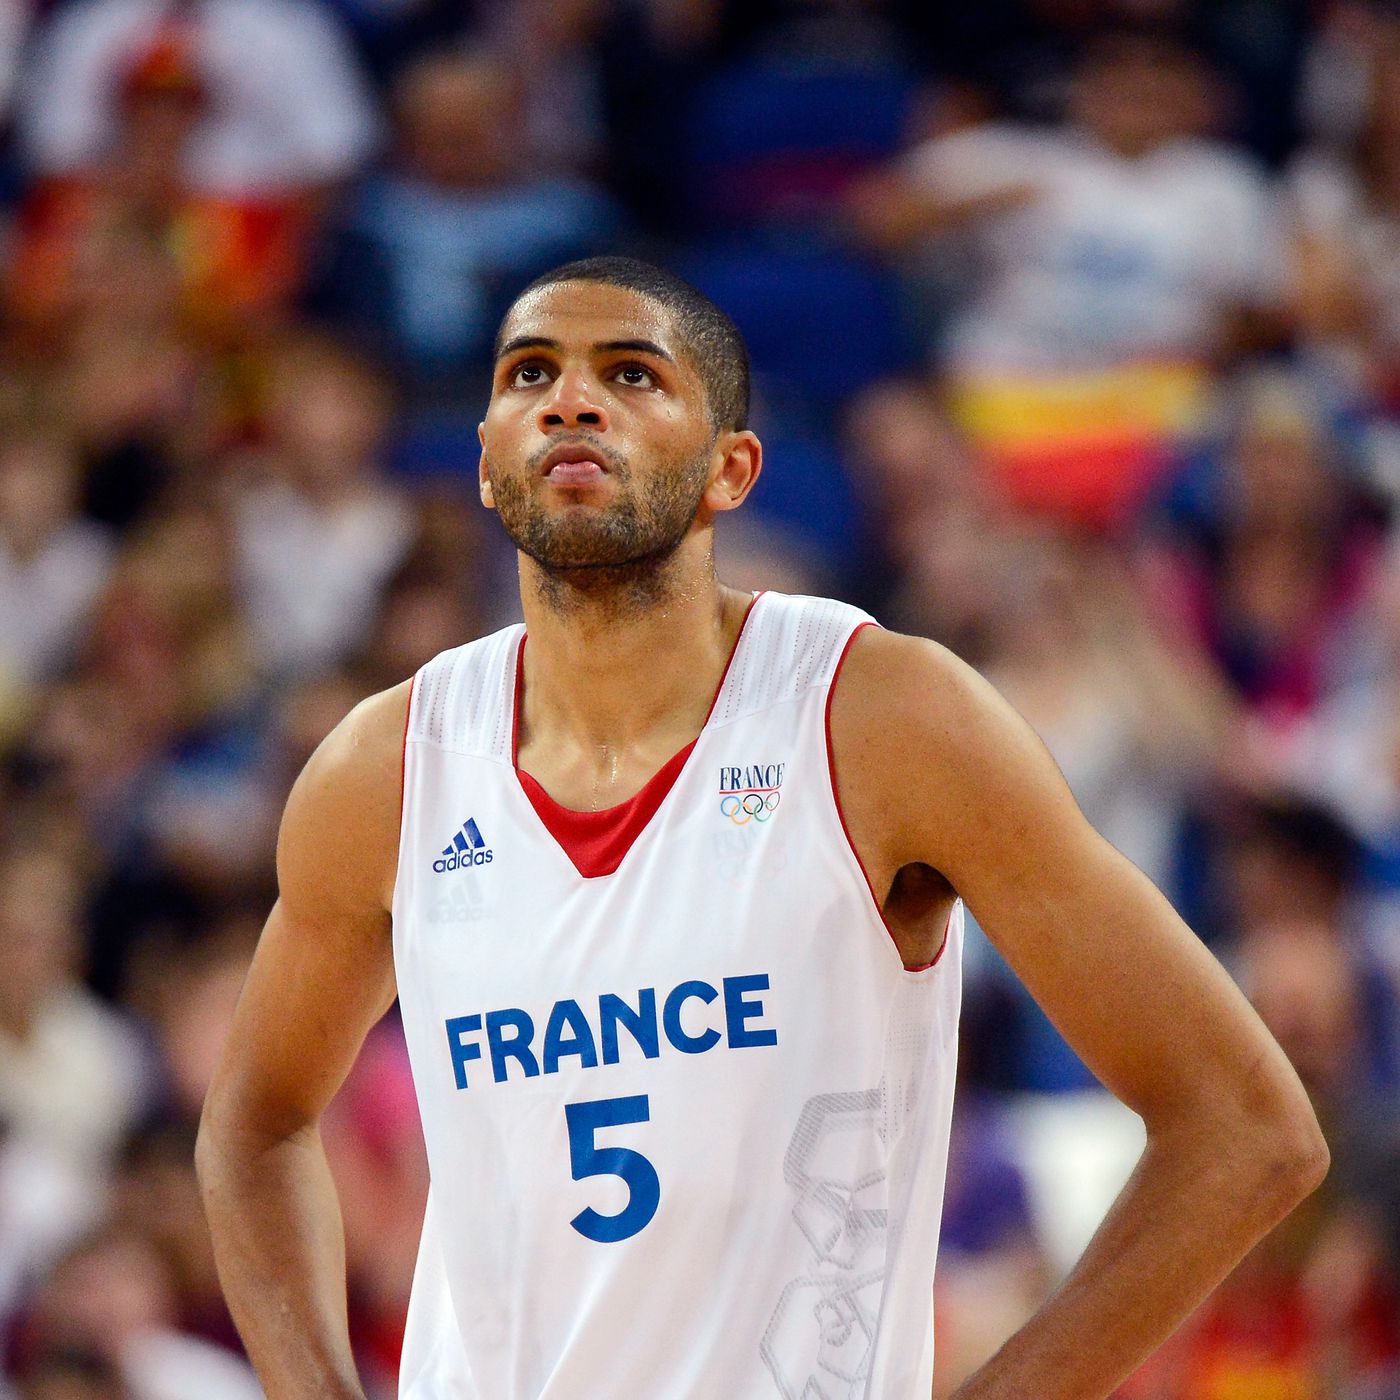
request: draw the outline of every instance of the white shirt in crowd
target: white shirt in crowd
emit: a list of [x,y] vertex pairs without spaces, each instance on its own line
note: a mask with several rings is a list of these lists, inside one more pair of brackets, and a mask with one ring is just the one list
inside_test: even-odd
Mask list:
[[0,672],[27,684],[46,677],[61,663],[76,640],[110,572],[114,550],[108,535],[98,524],[73,519],[55,531],[31,558],[19,558],[0,537]]
[[30,1036],[22,1043],[0,1030],[0,1116],[17,1137],[26,1138],[82,1163],[97,1163],[109,1156],[146,1103],[148,1063],[134,1028],[85,989],[73,983],[49,997]]
[[135,1400],[188,1400],[196,1395],[202,1400],[263,1400],[263,1392],[250,1366],[242,1358],[195,1336],[168,1330],[152,1330],[133,1340],[124,1357],[124,1373]]
[[399,496],[375,489],[332,506],[318,506],[284,483],[272,483],[249,492],[235,507],[234,521],[242,586],[261,660],[273,672],[302,675],[342,660],[371,626],[381,590],[412,542],[412,516]]
[[[188,177],[196,188],[231,195],[267,195],[345,177],[364,161],[375,143],[377,126],[369,90],[343,34],[319,6],[294,0],[198,0],[190,7],[197,24],[196,61],[211,89],[209,108],[190,150]],[[101,156],[114,137],[116,94],[123,76],[171,10],[170,0],[87,0],[60,10],[40,34],[19,94],[19,133],[24,154],[31,165],[44,172],[65,172],[88,165]]]
[[910,154],[908,167],[913,177],[953,202],[1025,186],[1026,200],[981,216],[971,226],[982,279],[952,327],[949,348],[955,366],[974,373],[1057,373],[1108,366],[1146,357],[1194,358],[1211,352],[1230,306],[1271,304],[1279,293],[1281,261],[1274,201],[1265,177],[1245,156],[1203,140],[1179,139],[1137,158],[1126,158],[1077,131],[991,123],[932,140]]

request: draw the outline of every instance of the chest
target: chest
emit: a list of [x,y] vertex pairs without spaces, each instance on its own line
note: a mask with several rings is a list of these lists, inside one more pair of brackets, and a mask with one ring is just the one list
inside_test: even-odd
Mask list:
[[534,987],[557,971],[593,977],[604,967],[652,967],[660,977],[792,940],[799,925],[813,937],[826,912],[846,902],[855,886],[831,792],[821,723],[795,704],[782,712],[706,732],[640,793],[634,809],[597,813],[568,812],[533,790],[529,779],[508,763],[426,747],[409,753],[397,901],[419,953],[450,976],[462,969],[508,993],[513,976]]

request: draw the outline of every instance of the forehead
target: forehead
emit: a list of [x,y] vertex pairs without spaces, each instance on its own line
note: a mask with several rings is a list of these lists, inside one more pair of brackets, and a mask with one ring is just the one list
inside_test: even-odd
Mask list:
[[684,346],[679,343],[672,315],[664,306],[640,292],[604,283],[579,281],[553,284],[531,291],[514,304],[501,330],[500,343],[523,337],[553,340],[568,348],[620,340],[651,340],[679,361],[684,358]]

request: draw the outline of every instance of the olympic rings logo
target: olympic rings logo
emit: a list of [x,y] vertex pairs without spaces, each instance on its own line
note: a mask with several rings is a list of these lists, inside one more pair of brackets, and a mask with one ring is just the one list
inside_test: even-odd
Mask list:
[[776,789],[767,793],[753,792],[742,794],[727,794],[721,798],[720,810],[735,826],[744,826],[752,821],[762,823],[768,821],[779,806],[780,794]]

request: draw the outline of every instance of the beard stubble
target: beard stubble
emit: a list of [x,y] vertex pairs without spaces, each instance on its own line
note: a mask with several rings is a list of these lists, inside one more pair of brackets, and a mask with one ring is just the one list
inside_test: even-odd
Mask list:
[[626,462],[600,443],[580,441],[602,453],[614,482],[614,500],[600,508],[573,507],[553,512],[546,508],[537,485],[545,450],[532,459],[519,475],[487,470],[500,523],[515,546],[538,566],[541,593],[556,608],[612,596],[618,604],[650,606],[663,591],[667,567],[695,520],[705,488],[710,448],[690,461],[658,470],[640,483]]

